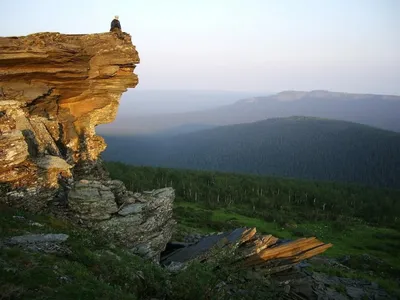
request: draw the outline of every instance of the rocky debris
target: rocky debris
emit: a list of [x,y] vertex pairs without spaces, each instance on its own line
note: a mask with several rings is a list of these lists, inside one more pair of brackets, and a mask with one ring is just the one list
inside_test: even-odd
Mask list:
[[81,180],[74,183],[68,197],[68,206],[71,211],[91,228],[100,230],[117,241],[116,242],[125,246],[140,255],[151,259],[158,260],[160,253],[164,250],[167,243],[171,238],[173,229],[175,222],[172,218],[173,201],[175,197],[174,191],[171,187],[143,193],[133,193],[126,190],[122,182],[116,180],[108,181]]
[[330,300],[343,299],[355,299],[359,300],[364,299],[383,299],[391,300],[397,299],[390,295],[377,284],[376,283],[361,279],[355,279],[332,276],[321,273],[295,270],[291,272],[296,272],[296,278],[283,281],[280,284],[290,286],[290,294],[293,299],[326,299]]
[[296,263],[322,253],[332,246],[332,244],[325,244],[315,238],[304,238],[293,241],[283,241],[271,235],[256,235],[256,228],[239,228],[229,232],[222,233],[207,236],[201,239],[198,243],[183,247],[162,256],[161,263],[168,268],[171,265],[174,270],[180,269],[176,266],[184,267],[186,263],[194,260],[207,261],[215,259],[214,249],[218,249],[221,254],[228,255],[237,268],[243,269],[256,270],[259,274],[270,275],[290,268]]
[[350,269],[355,269],[366,273],[372,276],[375,275],[384,277],[399,278],[400,276],[400,268],[395,268],[386,262],[372,255],[366,253],[359,255],[347,255],[338,259],[338,261],[341,265]]
[[22,216],[13,216],[13,219],[19,220],[25,222],[29,223],[28,224],[28,225],[36,227],[44,227],[44,225],[40,223],[32,221],[33,220],[29,220]]
[[36,252],[53,253],[62,254],[69,253],[68,248],[61,245],[64,242],[70,237],[65,234],[27,234],[29,235],[15,236],[5,240],[0,246],[15,246],[24,248],[24,249]]
[[381,287],[377,283],[362,279],[357,279],[341,277],[313,271],[307,267],[322,265],[329,268],[331,267],[335,270],[341,269],[350,275],[353,270],[343,265],[336,259],[323,256],[316,256],[296,264],[291,268],[278,273],[273,274],[270,278],[278,288],[282,288],[289,291],[286,299],[326,299],[330,300],[343,299],[395,299]]

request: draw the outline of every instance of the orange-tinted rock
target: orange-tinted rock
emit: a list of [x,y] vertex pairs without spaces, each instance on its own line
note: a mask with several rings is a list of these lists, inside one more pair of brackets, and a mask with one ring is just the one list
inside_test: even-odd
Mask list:
[[[0,196],[0,200],[8,202],[11,194],[14,203],[25,202],[23,193],[13,191],[17,188],[24,188],[31,191],[35,190],[34,194],[38,196],[44,191],[57,188],[59,175],[66,177],[74,175],[70,168],[77,169],[79,165],[86,165],[96,161],[101,152],[107,147],[103,139],[95,134],[95,126],[113,121],[116,115],[121,95],[124,91],[137,85],[139,79],[133,72],[140,59],[129,34],[123,34],[123,40],[111,33],[80,35],[69,35],[57,33],[38,33],[21,37],[0,37],[0,185],[7,186]],[[37,204],[38,210],[46,203]],[[12,192],[4,196],[5,190]]]
[[[103,139],[95,135],[95,125],[113,122],[116,115],[121,94],[129,88],[136,87],[139,78],[132,72],[139,61],[138,54],[128,34],[124,34],[122,40],[111,33],[80,35],[68,35],[57,33],[39,33],[21,37],[0,37],[0,167],[0,182],[20,186],[21,170],[16,172],[18,166],[28,161],[34,166],[39,158],[50,155],[67,161],[71,166],[84,161],[95,161],[106,146]],[[55,186],[55,182],[49,182],[48,186]],[[55,176],[49,176],[49,180],[54,180]],[[24,170],[28,174],[31,170]]]

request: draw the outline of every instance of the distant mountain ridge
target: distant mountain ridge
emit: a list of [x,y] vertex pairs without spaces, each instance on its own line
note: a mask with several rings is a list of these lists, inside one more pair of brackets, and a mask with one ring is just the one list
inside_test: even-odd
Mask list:
[[368,126],[349,122],[318,118],[302,117],[290,117],[288,118],[274,118],[251,123],[223,126],[174,136],[156,137],[105,136],[108,147],[103,156],[107,160],[115,160],[138,165],[146,165],[179,168],[213,170],[300,178],[322,180],[353,182],[376,186],[396,187],[400,189],[400,133],[378,129]]
[[185,113],[166,114],[155,117],[141,117],[129,118],[118,124],[114,124],[114,130],[110,129],[105,133],[114,135],[147,134],[182,126],[189,124],[198,124],[218,126],[253,122],[270,118],[282,118],[297,115],[333,119],[359,123],[389,130],[400,132],[400,96],[365,94],[357,94],[333,92],[316,90],[311,92],[291,91],[285,91],[271,96],[261,97],[253,97],[240,100],[232,104],[210,109]]
[[[329,99],[345,100],[368,99],[386,100],[393,101],[400,101],[400,96],[389,95],[369,94],[360,94],[340,92],[333,92],[325,90],[313,90],[308,92],[304,91],[287,90],[267,97],[260,97],[248,98],[251,99],[258,99],[263,100],[266,98],[281,101],[293,101],[300,100],[306,98]],[[245,102],[249,99],[244,99],[236,102],[236,103]]]

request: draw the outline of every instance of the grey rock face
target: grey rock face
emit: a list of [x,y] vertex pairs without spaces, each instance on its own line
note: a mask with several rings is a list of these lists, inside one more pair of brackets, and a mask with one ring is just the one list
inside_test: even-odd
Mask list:
[[160,253],[165,249],[166,245],[171,238],[173,229],[175,222],[172,218],[172,206],[175,195],[173,188],[165,188],[142,194],[135,193],[138,203],[131,204],[131,199],[127,198],[128,204],[122,206],[116,215],[109,219],[96,223],[97,228],[109,234],[136,253],[150,259],[159,260]]
[[128,198],[132,192],[128,191],[125,186],[123,182],[118,180],[110,180],[112,181],[108,181],[107,184],[110,188],[115,197],[115,201],[116,201],[118,205],[122,205],[126,202],[126,198]]
[[138,193],[133,193],[127,190],[122,182],[115,180],[109,181],[81,180],[78,182],[74,183],[68,196],[68,206],[71,211],[82,220],[87,221],[87,225],[92,228],[97,229],[105,233],[119,243],[127,247],[136,253],[150,259],[159,260],[160,253],[164,250],[172,235],[173,227],[176,223],[172,218],[172,211],[175,194],[173,188],[165,188],[148,192]]
[[117,212],[118,208],[115,201],[115,197],[110,188],[97,181],[92,181],[82,180],[74,184],[68,196],[68,207],[81,218],[85,220],[103,220],[111,218],[111,214]]
[[129,204],[121,208],[118,212],[118,214],[122,216],[126,216],[132,214],[136,214],[141,213],[143,209],[145,206],[145,204],[141,203],[138,203],[134,204]]

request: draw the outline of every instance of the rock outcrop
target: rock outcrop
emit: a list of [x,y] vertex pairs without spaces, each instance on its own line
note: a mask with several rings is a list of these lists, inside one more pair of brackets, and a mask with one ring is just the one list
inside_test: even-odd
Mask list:
[[126,190],[125,186],[119,180],[105,181],[94,181],[82,180],[74,183],[68,197],[68,202],[69,208],[74,214],[74,216],[86,222],[91,228],[99,230],[105,233],[114,240],[144,257],[158,261],[161,252],[171,238],[175,222],[172,218],[173,201],[175,197],[173,188],[167,188],[141,193],[135,193]]
[[[70,177],[72,166],[76,171],[96,162],[99,155],[106,147],[104,140],[95,134],[95,125],[112,122],[116,115],[121,94],[129,88],[137,86],[138,78],[133,72],[140,59],[129,35],[125,34],[122,40],[110,33],[83,35],[65,35],[57,33],[41,33],[22,37],[0,38],[0,130],[1,134],[0,145],[0,182],[7,183],[12,187],[33,187],[37,189],[53,187],[57,187],[57,176],[47,176],[51,173],[62,173],[66,177]],[[46,203],[37,203],[39,210]]]
[[206,261],[214,259],[219,256],[215,254],[215,250],[230,256],[231,256],[231,264],[235,265],[239,269],[255,270],[260,274],[269,275],[281,272],[291,268],[296,264],[301,261],[322,253],[332,246],[332,244],[325,244],[314,237],[310,238],[304,238],[292,241],[285,241],[271,235],[261,235],[257,234],[256,228],[239,228],[229,232],[214,234],[204,237],[199,242],[183,247],[179,247],[174,251],[163,253],[161,263],[173,271],[179,270],[194,260]]
[[172,225],[172,201],[174,196],[172,190],[163,190],[144,196],[135,196],[127,191],[121,182],[111,182],[98,159],[106,145],[103,139],[95,134],[95,127],[100,124],[112,122],[116,115],[121,94],[138,83],[138,77],[133,72],[140,59],[129,34],[123,33],[119,36],[112,33],[81,35],[66,35],[58,33],[40,33],[21,37],[0,37],[0,202],[33,211],[43,211],[56,201],[58,209],[65,209],[67,213],[94,228],[103,229],[111,236],[133,249],[139,249],[150,257],[157,257],[170,237],[169,229]]

